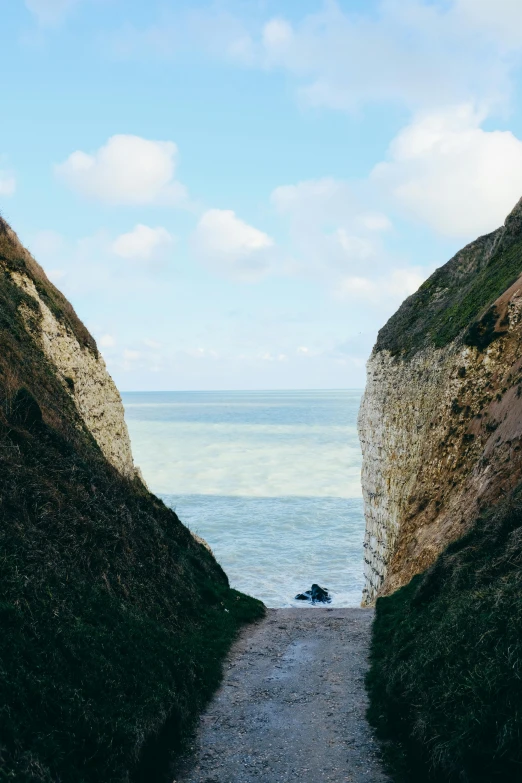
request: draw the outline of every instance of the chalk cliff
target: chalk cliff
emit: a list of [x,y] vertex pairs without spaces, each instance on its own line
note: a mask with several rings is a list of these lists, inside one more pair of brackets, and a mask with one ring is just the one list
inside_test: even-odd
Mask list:
[[367,385],[359,415],[359,431],[363,454],[362,478],[366,521],[365,552],[365,584],[362,604],[372,604],[379,595],[389,594],[431,565],[450,542],[464,535],[480,510],[497,502],[522,479],[522,204],[521,200],[500,229],[471,243],[431,276],[413,296],[409,297],[380,332],[367,367]]
[[[34,300],[35,307],[20,303],[20,312],[23,317],[27,331],[40,347],[53,367],[65,390],[72,400],[82,420],[96,441],[107,460],[126,477],[133,477],[135,473],[130,442],[120,395],[106,369],[104,361],[91,337],[87,337],[84,328],[58,292],[47,280],[43,271],[27,250],[22,246],[13,230],[0,217],[0,229],[11,248],[11,254],[16,256],[17,264],[9,263],[5,258],[0,264],[2,269],[20,289]],[[59,318],[59,304],[69,311],[69,318]]]
[[241,624],[264,613],[261,603],[230,589],[227,578],[207,547],[198,542],[170,509],[149,492],[134,468],[120,397],[91,336],[61,293],[56,289],[7,224],[0,218],[0,579],[0,778],[25,783],[94,783],[100,781],[123,783],[162,780],[172,751],[220,680],[220,663]]

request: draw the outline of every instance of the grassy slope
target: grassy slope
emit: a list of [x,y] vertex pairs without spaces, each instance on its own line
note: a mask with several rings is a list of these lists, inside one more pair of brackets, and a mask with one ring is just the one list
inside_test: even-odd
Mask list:
[[377,601],[371,654],[371,667],[367,680],[371,703],[369,717],[382,739],[395,741],[385,747],[397,780],[415,782],[421,780],[482,782],[519,780],[522,773],[522,494],[520,490],[492,511],[484,514],[466,537],[451,545],[431,569],[391,596]]
[[[479,518],[468,536],[450,546],[431,569],[391,596],[377,600],[368,684],[370,699],[369,717],[382,740],[395,780],[416,783],[421,780],[482,782],[522,780],[522,486],[518,492]],[[386,349],[406,360],[426,346],[442,347],[457,338],[482,350],[497,336],[493,303],[522,273],[522,203],[518,204],[502,229],[469,245],[438,271],[397,312],[379,334],[376,350]]]
[[515,211],[506,221],[506,228],[480,238],[466,247],[431,276],[416,293],[409,297],[380,331],[375,350],[388,350],[394,355],[407,359],[426,346],[443,347],[462,334],[467,344],[476,344],[475,323],[483,317],[495,300],[515,282],[522,273],[522,227],[519,223],[522,205],[518,205]]
[[91,339],[66,302],[0,223],[0,515],[0,781],[80,783],[160,780],[169,750],[180,741],[219,681],[222,658],[242,623],[263,615],[263,605],[230,589],[226,576],[208,551],[196,542],[176,516],[137,482],[127,482],[108,464],[79,419],[73,404],[40,350],[26,332],[17,309],[21,302],[34,310],[34,304],[13,285],[5,269],[22,269],[33,277],[57,314],[89,345]]

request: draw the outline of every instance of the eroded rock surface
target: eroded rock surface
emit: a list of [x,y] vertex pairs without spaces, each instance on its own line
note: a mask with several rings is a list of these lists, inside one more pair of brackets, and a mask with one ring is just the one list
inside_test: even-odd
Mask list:
[[378,596],[392,592],[431,565],[447,544],[464,534],[480,508],[498,501],[522,479],[522,296],[522,204],[508,217],[505,227],[465,248],[413,295],[383,329],[368,364],[367,385],[360,412],[359,430],[363,453],[362,478],[366,519],[364,604],[372,604]]
[[27,329],[40,344],[48,360],[53,364],[67,391],[73,400],[82,419],[95,439],[107,460],[125,476],[131,479],[136,475],[133,460],[129,435],[124,416],[124,410],[120,395],[106,368],[103,357],[89,346],[81,345],[72,331],[54,316],[49,307],[40,296],[34,282],[26,275],[11,271],[11,279],[37,302],[42,317],[34,319],[34,312],[27,309],[24,314]]

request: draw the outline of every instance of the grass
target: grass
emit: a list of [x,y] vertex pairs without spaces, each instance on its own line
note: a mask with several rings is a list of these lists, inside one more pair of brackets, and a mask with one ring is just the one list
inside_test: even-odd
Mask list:
[[265,614],[261,602],[230,589],[226,575],[205,547],[196,542],[174,513],[136,481],[125,480],[109,465],[82,422],[67,391],[67,381],[59,377],[25,327],[18,307],[30,308],[37,326],[39,316],[33,301],[14,285],[8,271],[15,268],[31,276],[53,301],[54,313],[93,351],[90,338],[70,307],[0,221],[0,514],[0,783],[152,783],[165,779],[171,757],[190,733],[196,717],[220,681],[222,660],[241,626]]
[[394,355],[409,359],[420,349],[431,346],[441,349],[461,335],[465,343],[483,350],[502,332],[494,330],[494,312],[490,309],[493,304],[522,274],[522,242],[519,235],[507,241],[489,258],[492,235],[481,238],[465,248],[450,261],[438,270],[422,285],[418,291],[407,299],[379,333],[375,350],[388,350]]
[[76,337],[80,345],[88,347],[97,355],[97,348],[95,340],[77,316],[72,306],[59,290],[51,283],[38,263],[21,244],[8,225],[0,215],[0,265],[5,269],[27,274],[33,281],[40,296],[57,318],[66,324]]
[[366,680],[370,698],[369,717],[383,743],[386,758],[396,781],[415,783],[420,780],[444,782],[491,783],[495,781],[520,780],[522,773],[522,493],[520,489],[493,510],[483,514],[466,537],[448,547],[431,569],[391,596],[378,599],[371,651],[371,667]]

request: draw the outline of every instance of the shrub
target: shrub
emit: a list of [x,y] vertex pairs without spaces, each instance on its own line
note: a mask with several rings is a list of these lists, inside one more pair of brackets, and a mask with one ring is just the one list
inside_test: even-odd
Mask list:
[[399,309],[379,332],[375,350],[388,350],[394,355],[409,359],[418,351],[431,345],[440,349],[459,337],[467,344],[483,350],[494,340],[505,332],[506,324],[500,324],[502,329],[496,330],[496,310],[490,306],[518,279],[522,271],[522,244],[519,228],[514,235],[505,236],[498,249],[490,255],[497,233],[480,238],[462,250],[446,264],[435,271],[416,293],[406,299]]
[[398,781],[466,781],[470,783],[486,783],[519,779],[522,766],[522,494],[519,490],[493,510],[483,514],[468,535],[448,548],[428,571],[394,594],[377,601],[367,685],[370,697],[369,719],[384,742],[385,753]]

